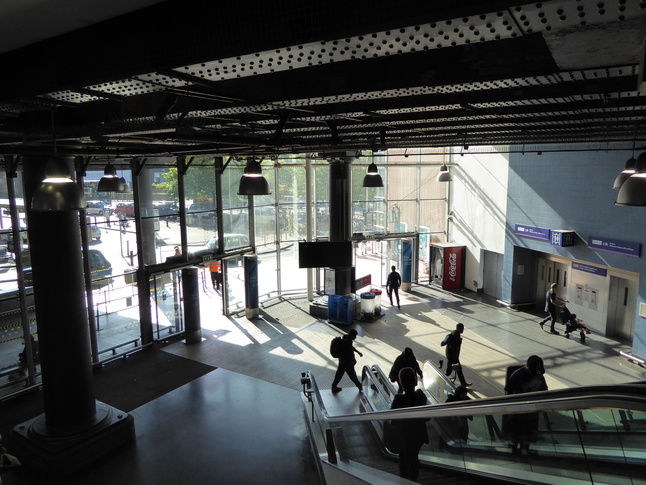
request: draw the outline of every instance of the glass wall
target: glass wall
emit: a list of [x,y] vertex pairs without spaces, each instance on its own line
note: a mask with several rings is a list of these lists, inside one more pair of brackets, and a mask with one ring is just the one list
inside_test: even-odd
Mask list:
[[87,254],[91,276],[91,290],[87,296],[93,360],[103,361],[130,350],[141,344],[141,331],[139,323],[139,302],[135,272],[138,258],[137,239],[135,224],[135,203],[132,190],[132,174],[128,160],[114,161],[120,175],[128,181],[129,193],[118,193],[96,192],[96,183],[102,174],[89,172],[83,181],[86,197],[92,197],[84,211],[86,231],[88,243]]
[[[32,383],[36,384],[40,382],[40,368],[38,354],[38,335],[36,325],[35,310],[31,277],[31,263],[25,213],[22,192],[22,178],[19,171],[16,178],[10,179],[16,193],[14,206],[15,220],[11,215],[11,205],[6,177],[0,177],[0,396],[17,392]],[[28,370],[25,336],[30,340],[29,346],[32,350],[33,371]],[[23,268],[24,299],[20,297],[18,278],[18,267]],[[14,228],[17,229],[17,240],[14,236]]]
[[[142,165],[133,160],[113,160],[119,175],[125,179],[132,190],[128,193],[101,193],[96,190],[102,172],[89,170],[83,182],[88,205],[80,214],[87,236],[87,255],[91,282],[87,296],[89,324],[92,336],[92,355],[95,363],[118,357],[153,339],[163,339],[185,331],[181,277],[182,266],[203,266],[199,250],[222,253],[223,293],[213,290],[207,268],[201,268],[202,288],[208,298],[223,299],[216,307],[228,314],[245,309],[243,253],[254,250],[259,259],[258,278],[260,302],[285,294],[303,294],[307,286],[307,270],[298,267],[298,242],[308,240],[307,223],[309,214],[312,240],[329,238],[329,162],[297,155],[262,161],[262,171],[270,186],[271,195],[249,197],[236,194],[247,160],[223,160],[218,174],[214,157],[192,157],[182,175],[175,159],[153,159]],[[428,244],[445,240],[447,185],[435,181],[445,155],[431,149],[369,154],[352,162],[352,231],[355,236],[354,254],[357,277],[372,275],[373,286],[383,285],[391,263],[400,266],[402,237],[419,240],[418,283],[428,282]],[[27,382],[17,364],[24,346],[24,337],[30,333],[37,339],[30,275],[29,245],[22,198],[22,181],[19,172],[15,182],[18,238],[14,239],[6,177],[0,180],[0,254],[0,395]],[[384,181],[384,188],[362,188],[367,166],[374,160]],[[25,272],[25,316],[21,315],[16,264],[19,252]],[[142,263],[150,272],[148,285],[138,285],[137,270]],[[223,251],[218,251],[218,216],[224,229]],[[147,291],[144,308],[140,307],[140,291]],[[185,226],[181,226],[181,208],[185,208]],[[307,203],[309,179],[311,203]],[[315,271],[321,280],[325,271]],[[184,243],[188,254],[180,254]],[[325,288],[320,280],[315,289]]]
[[214,158],[196,157],[191,162],[183,178],[184,188],[184,202],[186,210],[186,228],[187,246],[189,253],[200,249],[217,247],[216,231],[217,223],[216,215],[217,201]]

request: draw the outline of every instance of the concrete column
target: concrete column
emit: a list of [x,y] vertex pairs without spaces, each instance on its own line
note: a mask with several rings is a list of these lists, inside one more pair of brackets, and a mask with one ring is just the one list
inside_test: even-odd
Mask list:
[[[351,241],[352,231],[352,193],[351,164],[355,157],[343,156],[330,161],[330,185],[329,189],[330,203],[330,242]],[[351,293],[352,285],[352,268],[335,267],[335,294],[342,295],[347,295]]]
[[[13,450],[25,467],[33,468],[49,478],[58,479],[73,475],[134,437],[134,419],[130,415],[95,400],[87,310],[85,306],[85,295],[79,215],[78,211],[52,212],[31,211],[31,201],[34,191],[45,175],[48,157],[23,157],[24,188],[37,323],[41,370],[42,374],[44,414],[16,426],[13,431]],[[70,160],[70,174],[74,171]]]
[[[57,428],[78,425],[92,420],[96,412],[87,314],[84,297],[84,282],[79,215],[78,211],[54,212],[39,212],[30,210],[34,190],[43,179],[48,158],[25,158],[24,166],[25,201],[32,271],[43,385],[43,395],[47,427]],[[71,174],[73,169],[70,161]]]
[[181,269],[182,277],[182,285],[184,301],[185,328],[186,344],[201,343],[201,326],[199,296],[198,269],[195,266]]

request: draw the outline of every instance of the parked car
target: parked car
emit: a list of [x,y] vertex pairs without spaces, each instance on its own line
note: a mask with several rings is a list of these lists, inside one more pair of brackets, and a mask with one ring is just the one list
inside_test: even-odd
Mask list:
[[158,216],[162,217],[177,216],[179,212],[179,208],[177,203],[173,201],[160,201],[158,202],[153,202],[153,206],[158,212]]
[[91,240],[100,240],[101,238],[101,231],[98,226],[94,225],[89,225],[88,228],[88,235]]
[[[88,249],[90,271],[92,280],[97,280],[105,278],[109,278],[112,274],[112,267],[110,262],[105,257],[102,252],[96,249]],[[24,282],[26,287],[33,286],[32,268],[30,267],[24,269]]]
[[111,214],[111,208],[104,203],[105,202],[98,200],[93,201],[88,201],[86,208],[86,215],[93,216],[107,216]]
[[[250,244],[248,236],[243,234],[224,234],[224,242],[225,250],[229,250],[241,247],[249,246]],[[213,236],[206,244],[204,248],[212,251],[216,251],[218,247],[218,240],[217,236]]]
[[111,263],[107,260],[101,251],[96,249],[88,249],[89,263],[92,281],[103,278],[109,278],[112,274],[112,267]]
[[14,260],[6,245],[0,245],[0,263],[10,263]]
[[134,217],[135,210],[134,203],[130,202],[121,202],[116,205],[114,212],[116,214],[122,214],[127,217]]

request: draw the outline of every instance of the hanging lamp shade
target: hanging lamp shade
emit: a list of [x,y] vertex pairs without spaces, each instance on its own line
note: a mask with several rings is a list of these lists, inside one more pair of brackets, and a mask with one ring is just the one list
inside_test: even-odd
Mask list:
[[130,193],[130,188],[125,178],[123,177],[118,178],[123,186],[123,189],[119,192],[126,193]]
[[642,207],[646,206],[646,152],[642,152],[637,159],[635,166],[635,173],[629,176],[621,186],[619,190],[615,204],[622,206],[637,206]]
[[84,195],[81,189],[72,178],[68,164],[62,159],[58,157],[54,157],[48,161],[46,168],[45,178],[36,188],[33,195],[31,209],[37,211],[63,211],[80,210],[86,206]]
[[252,159],[248,159],[243,175],[240,180],[239,186],[238,195],[268,195],[270,194],[268,182],[267,181],[262,174],[261,163],[259,160]]
[[446,164],[443,164],[438,175],[436,180],[439,182],[448,182],[452,181],[452,177],[450,173]]
[[378,168],[373,161],[368,167],[367,172],[363,180],[363,187],[372,188],[383,187],[383,180],[381,176],[378,172]]
[[97,192],[125,192],[125,187],[124,180],[118,177],[116,171],[115,167],[109,162],[104,169],[104,175],[99,181],[97,188]]
[[624,182],[632,175],[636,172],[635,167],[637,161],[633,156],[627,160],[624,170],[617,176],[615,180],[613,185],[613,189],[620,189]]

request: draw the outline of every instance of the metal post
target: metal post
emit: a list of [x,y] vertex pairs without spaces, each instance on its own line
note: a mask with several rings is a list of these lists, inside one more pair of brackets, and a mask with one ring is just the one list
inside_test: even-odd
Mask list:
[[[313,204],[312,197],[313,192],[312,188],[314,185],[312,181],[312,158],[308,155],[305,160],[306,192],[306,241],[311,242],[313,237],[312,209],[316,210],[317,205]],[[313,276],[314,272],[313,268],[307,268],[307,298],[310,302],[314,299],[313,284]]]
[[185,328],[186,344],[192,344],[201,342],[201,326],[200,315],[198,271],[196,267],[182,268],[182,284],[184,300]]

